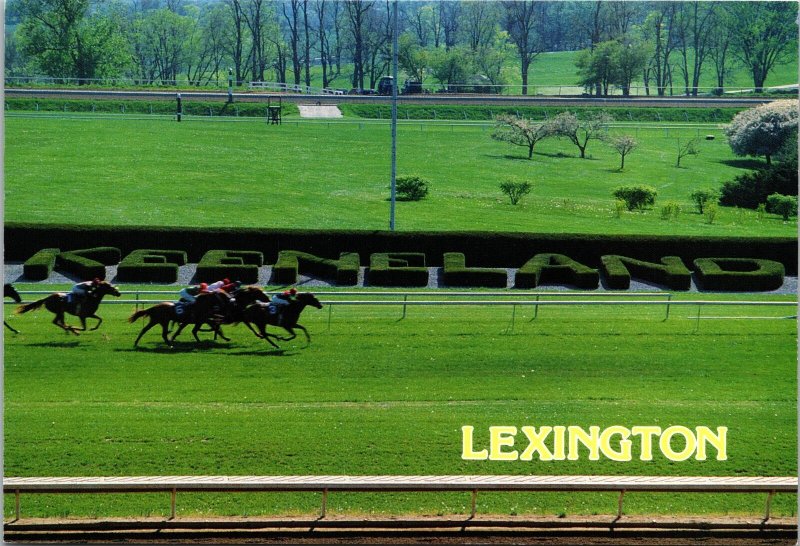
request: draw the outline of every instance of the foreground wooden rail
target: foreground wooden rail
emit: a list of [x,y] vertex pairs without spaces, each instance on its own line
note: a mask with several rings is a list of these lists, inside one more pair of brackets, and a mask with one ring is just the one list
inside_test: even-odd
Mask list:
[[322,492],[321,518],[326,515],[328,492],[448,492],[459,491],[472,493],[471,517],[475,516],[478,491],[573,492],[619,492],[617,518],[622,516],[624,495],[628,492],[752,493],[767,493],[764,522],[769,520],[772,497],[777,493],[798,493],[798,477],[690,477],[668,476],[513,476],[506,475],[467,476],[149,476],[127,477],[8,477],[3,480],[3,493],[15,495],[15,518],[20,519],[20,495],[40,493],[74,494],[79,493],[142,493],[169,492],[171,496],[171,519],[176,517],[176,497],[178,492]]

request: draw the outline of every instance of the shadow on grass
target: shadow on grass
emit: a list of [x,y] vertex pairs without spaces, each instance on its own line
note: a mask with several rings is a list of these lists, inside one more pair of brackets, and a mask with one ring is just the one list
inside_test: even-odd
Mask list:
[[27,345],[33,347],[45,347],[50,348],[54,347],[65,348],[77,347],[82,345],[80,341],[76,339],[72,339],[68,340],[34,343]]
[[726,165],[737,168],[744,169],[755,170],[767,167],[767,165],[765,161],[754,159],[729,159],[727,160],[720,160],[719,162]]
[[[506,154],[502,155],[486,154],[485,156],[491,159],[504,160],[512,160],[531,161],[534,159],[532,158],[529,159],[527,156],[522,156],[512,155]],[[534,156],[541,155],[537,152],[534,152]]]

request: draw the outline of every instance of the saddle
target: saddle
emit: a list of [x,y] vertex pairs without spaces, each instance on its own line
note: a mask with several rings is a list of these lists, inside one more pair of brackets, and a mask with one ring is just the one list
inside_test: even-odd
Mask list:
[[182,317],[185,313],[187,315],[191,313],[192,303],[183,301],[180,301],[175,304],[175,312],[178,317]]

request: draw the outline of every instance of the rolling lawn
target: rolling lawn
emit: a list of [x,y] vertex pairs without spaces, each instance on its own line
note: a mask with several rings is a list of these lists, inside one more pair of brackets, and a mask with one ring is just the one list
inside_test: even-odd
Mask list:
[[[99,310],[105,321],[100,330],[73,337],[50,325],[51,315],[41,310],[9,319],[23,334],[5,336],[5,472],[7,476],[61,475],[224,474],[561,474],[788,475],[796,474],[796,320],[702,319],[696,332],[695,307],[675,307],[665,322],[663,307],[547,307],[532,321],[532,309],[518,308],[511,332],[509,307],[413,307],[402,321],[398,307],[335,307],[328,330],[328,310],[306,310],[302,321],[313,335],[311,345],[290,341],[274,352],[242,326],[225,328],[234,341],[193,343],[187,332],[174,350],[166,349],[156,331],[146,334],[138,351],[131,345],[142,324],[127,324],[132,305],[103,305]],[[460,426],[473,425],[485,444],[487,427],[495,425],[674,426],[728,426],[728,460],[671,462],[656,452],[652,462],[615,463],[606,459],[551,462],[462,461]],[[22,496],[24,516],[165,515],[169,508],[168,495]],[[486,494],[478,497],[478,512],[509,514],[610,514],[616,509],[615,494]],[[219,495],[178,495],[179,514],[308,514],[318,509],[319,494]],[[469,494],[332,494],[328,510],[340,513],[469,513]],[[630,495],[625,497],[627,514],[760,514],[765,499],[760,495]],[[794,309],[716,307],[702,316],[785,316]],[[796,513],[794,495],[778,495],[772,506],[777,516]],[[723,297],[769,300],[792,297],[740,295]],[[13,512],[13,499],[6,498],[6,517]]]
[[[262,227],[328,229],[387,229],[389,214],[390,131],[387,123],[291,123],[270,127],[262,121],[191,121],[180,124],[161,119],[81,117],[7,117],[6,122],[5,175],[5,222]],[[421,202],[398,202],[397,230],[474,230],[573,233],[786,236],[796,235],[796,220],[786,223],[773,214],[759,218],[754,211],[721,208],[712,225],[694,210],[689,194],[697,188],[716,188],[760,162],[733,156],[720,129],[710,126],[675,128],[635,125],[611,130],[639,137],[641,147],[626,158],[625,172],[618,172],[619,158],[604,142],[590,142],[587,159],[579,159],[575,146],[564,140],[549,139],[537,145],[533,161],[526,160],[527,149],[491,140],[489,126],[460,126],[413,122],[401,125],[398,132],[398,175],[417,173],[430,181],[431,195]],[[656,206],[645,213],[614,213],[613,188],[628,184],[649,184],[658,190]],[[534,191],[514,207],[498,188],[508,178],[531,181]],[[678,140],[701,136],[700,155],[684,158],[682,168],[674,167]],[[662,221],[659,208],[670,200],[680,204],[679,217]],[[710,133],[717,139],[703,140]]]

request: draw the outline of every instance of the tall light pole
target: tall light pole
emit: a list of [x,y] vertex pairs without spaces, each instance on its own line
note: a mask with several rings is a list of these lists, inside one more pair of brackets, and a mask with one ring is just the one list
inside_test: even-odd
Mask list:
[[397,108],[398,86],[398,13],[397,0],[394,0],[393,7],[393,54],[392,67],[393,73],[392,96],[391,144],[391,185],[390,208],[390,220],[389,225],[390,231],[394,231],[395,227],[396,182],[396,151],[397,129]]

